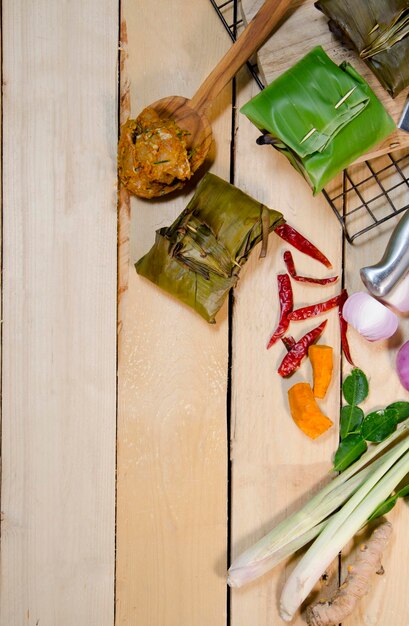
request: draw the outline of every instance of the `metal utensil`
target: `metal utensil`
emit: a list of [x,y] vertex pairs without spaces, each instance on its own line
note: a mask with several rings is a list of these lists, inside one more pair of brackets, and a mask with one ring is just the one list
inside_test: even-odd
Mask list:
[[392,233],[383,256],[379,262],[374,265],[365,267],[360,270],[361,279],[371,294],[380,297],[387,295],[392,289],[405,275],[409,269],[409,209],[407,209]]
[[400,118],[398,123],[398,127],[403,130],[407,132],[409,132],[409,96],[406,101]]

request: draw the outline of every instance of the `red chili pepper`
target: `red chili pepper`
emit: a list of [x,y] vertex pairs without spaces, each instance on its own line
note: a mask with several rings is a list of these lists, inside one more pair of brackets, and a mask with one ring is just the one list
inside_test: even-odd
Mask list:
[[321,314],[329,310],[338,306],[343,296],[343,292],[342,292],[336,296],[329,299],[329,300],[297,309],[288,314],[288,319],[294,321],[298,321],[307,319]]
[[339,317],[341,342],[342,349],[347,360],[351,365],[354,365],[351,355],[348,341],[347,334],[348,325],[342,314],[343,306],[348,297],[348,292],[344,289],[341,293],[339,297],[338,313]]
[[294,346],[296,342],[293,336],[288,335],[281,338],[282,341],[288,352],[293,346]]
[[278,373],[283,377],[286,377],[292,374],[300,365],[303,358],[307,355],[309,346],[320,337],[328,321],[324,320],[320,325],[304,335],[289,351],[285,356],[278,369]]
[[328,268],[332,268],[332,265],[325,255],[300,233],[297,230],[285,223],[277,226],[274,230],[280,237],[292,245],[297,249],[320,262]]
[[267,348],[268,349],[284,335],[289,326],[288,313],[293,310],[293,295],[290,277],[286,274],[279,274],[277,276],[280,307],[280,317],[278,325],[268,343]]
[[325,278],[315,278],[303,276],[298,275],[296,271],[294,262],[293,257],[290,251],[284,251],[284,261],[286,265],[288,272],[293,279],[299,282],[302,282],[315,284],[324,285],[336,282],[338,280],[338,276],[331,277]]

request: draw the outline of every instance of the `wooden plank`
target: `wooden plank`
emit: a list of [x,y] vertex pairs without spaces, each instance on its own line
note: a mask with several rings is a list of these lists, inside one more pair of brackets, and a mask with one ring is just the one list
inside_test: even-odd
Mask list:
[[[396,122],[398,122],[407,96],[407,90],[403,90],[394,100],[380,84],[372,72],[353,50],[348,49],[340,43],[328,29],[327,18],[314,7],[315,0],[293,0],[288,16],[277,31],[273,33],[258,53],[257,58],[266,84],[268,84],[299,60],[315,46],[321,45],[335,63],[339,64],[345,60],[352,64],[363,76]],[[393,149],[409,147],[409,134],[404,131],[397,130],[364,156],[371,159]],[[246,21],[250,20],[262,4],[264,0],[241,0],[241,5]]]
[[114,0],[66,3],[3,1],[3,147],[4,198],[3,315],[3,409],[1,587],[0,626],[44,625],[73,626],[113,626],[114,594],[116,354],[116,175],[117,85],[116,81],[118,2]]
[[[136,275],[131,265],[127,290],[125,278],[120,300],[118,466],[117,625],[225,624],[226,506],[225,387],[227,331],[226,309],[215,329],[206,326],[188,310]],[[314,443],[298,432],[289,415],[285,391],[296,380],[312,380],[307,362],[291,381],[281,381],[275,370],[284,353],[278,345],[268,353],[264,347],[278,316],[275,275],[284,269],[281,253],[286,247],[271,235],[268,258],[259,262],[256,250],[242,274],[235,296],[232,344],[232,547],[234,556],[302,502],[328,478],[332,454],[337,445],[340,391],[339,334],[336,310],[328,315],[329,323],[322,341],[333,344],[337,358],[333,381],[326,399],[319,404],[336,423],[333,429]],[[170,7],[126,0],[122,12],[128,22],[132,111],[135,116],[146,104],[172,92],[189,97],[222,53],[219,24],[213,20],[205,2],[187,5],[175,0]],[[342,235],[338,221],[322,197],[313,199],[308,186],[285,160],[268,147],[255,147],[257,131],[239,114],[235,156],[237,185],[272,207],[283,210],[287,220],[308,235],[334,262],[334,271],[341,273]],[[296,561],[292,558],[251,587],[231,592],[231,624],[237,626],[279,624],[277,604],[281,587]],[[131,263],[147,251],[152,243],[154,230],[171,222],[191,196],[187,194],[156,202],[132,201]],[[217,146],[215,171],[228,178],[228,97],[226,93],[213,117]],[[328,288],[295,286],[296,303],[316,302],[340,291],[339,284]],[[397,616],[382,623],[384,608],[372,610],[380,602],[378,594],[374,605],[368,600],[358,623],[395,624]],[[332,273],[294,251],[298,271],[323,276]],[[239,87],[238,107],[257,92],[244,74]],[[292,330],[297,337],[316,324],[301,323]],[[122,211],[125,234],[128,226],[127,210]],[[305,623],[298,614],[293,624]]]
[[[179,626],[183,624],[222,626],[226,620],[227,461],[226,400],[228,345],[227,305],[220,314],[216,326],[210,326],[195,314],[137,275],[130,265],[128,289],[121,295],[118,384],[117,587],[116,625],[161,626]],[[167,95],[192,95],[230,44],[209,2],[175,0],[171,3],[124,0],[121,12],[127,23],[132,116],[136,114],[149,103]],[[130,264],[152,247],[155,229],[171,223],[187,203],[192,193],[191,186],[182,194],[156,201],[132,200],[131,247]],[[228,179],[230,164],[231,108],[230,87],[219,96],[210,116],[217,145],[211,156],[212,171]]]
[[[335,367],[332,383],[325,399],[318,404],[334,422],[334,428],[313,442],[300,431],[291,419],[287,399],[287,389],[297,381],[311,382],[311,370],[308,361],[288,380],[283,380],[276,371],[285,351],[281,342],[266,350],[268,339],[278,320],[277,274],[285,270],[282,255],[287,246],[275,235],[271,235],[269,252],[266,259],[259,261],[255,252],[245,269],[236,292],[233,322],[232,457],[232,559],[257,540],[304,501],[328,479],[332,452],[337,445],[339,405],[339,330],[336,310],[328,313],[328,324],[321,341],[334,347]],[[283,157],[269,147],[256,146],[255,141],[260,132],[239,113],[236,149],[236,184],[270,207],[282,211],[287,221],[311,239],[333,262],[333,272],[297,251],[293,253],[298,272],[311,276],[340,275],[342,236],[338,222],[321,195],[314,199],[308,186]],[[277,610],[280,591],[295,562],[294,557],[248,587],[232,590],[232,625],[243,626],[251,623],[260,626],[282,623]],[[339,292],[340,284],[322,287],[292,283],[296,306],[320,301]],[[290,333],[297,339],[322,320],[292,323]],[[253,81],[239,90],[238,109],[256,93],[258,88]],[[305,624],[299,613],[292,624]]]
[[[357,611],[348,619],[343,622],[343,626],[353,626],[371,624],[379,626],[406,626],[409,622],[409,606],[407,600],[407,586],[403,574],[407,565],[407,556],[409,552],[409,536],[407,532],[409,520],[409,507],[402,500],[388,516],[393,525],[393,536],[382,561],[385,571],[384,576],[375,576],[372,582],[370,593],[362,600]],[[395,361],[398,348],[409,339],[409,334],[406,317],[401,316],[398,332],[389,340],[372,343],[367,341],[351,328],[349,332],[352,354],[357,364],[369,377],[370,391],[367,399],[362,406],[365,412],[384,407],[398,400],[409,400],[409,393],[400,385],[395,368]],[[381,226],[359,237],[354,245],[347,247],[345,265],[345,279],[351,293],[365,290],[359,275],[359,268],[379,261],[382,255],[392,231],[399,218],[392,218]],[[377,202],[370,204],[377,220],[391,211],[385,199],[381,198]],[[396,189],[393,199],[397,207],[407,203],[407,187],[403,186]],[[367,183],[360,189],[365,198],[377,196],[377,184]],[[354,169],[354,183],[368,178],[368,172],[364,165]],[[365,210],[356,211],[356,222],[353,227],[357,230],[366,224]],[[389,189],[400,182],[399,174],[382,179],[385,187]],[[383,165],[387,166],[390,162],[385,156]],[[351,201],[349,211],[354,208]],[[345,560],[344,566],[351,561]],[[380,170],[383,163],[379,163]]]

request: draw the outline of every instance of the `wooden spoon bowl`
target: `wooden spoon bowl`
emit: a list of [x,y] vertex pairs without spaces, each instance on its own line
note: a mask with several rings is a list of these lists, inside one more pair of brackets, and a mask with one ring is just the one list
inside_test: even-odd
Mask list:
[[[170,96],[157,101],[150,105],[146,109],[154,109],[162,120],[170,119],[176,123],[179,128],[190,133],[185,137],[188,151],[192,153],[189,160],[192,174],[203,164],[212,144],[212,132],[210,124],[206,115],[206,111],[214,99],[243,65],[262,45],[270,34],[272,30],[282,18],[292,0],[266,0],[258,12],[233,45],[206,79],[191,99],[180,96]],[[148,196],[143,192],[136,194],[144,197],[153,197],[162,196],[183,186],[185,181],[175,179],[173,183],[166,185],[155,182],[150,187]]]
[[[212,129],[209,121],[205,113],[199,113],[196,109],[192,108],[191,101],[187,98],[180,96],[169,96],[155,102],[148,107],[154,109],[161,119],[172,119],[180,128],[189,133],[185,139],[188,151],[192,151],[192,155],[189,161],[192,174],[202,165],[209,151],[212,144]],[[160,196],[182,187],[185,181],[178,181],[173,184],[165,186],[161,191]]]

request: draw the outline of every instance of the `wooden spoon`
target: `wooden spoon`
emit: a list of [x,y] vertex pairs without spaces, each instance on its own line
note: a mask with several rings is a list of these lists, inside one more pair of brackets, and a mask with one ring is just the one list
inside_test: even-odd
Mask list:
[[[190,163],[192,173],[196,171],[203,163],[209,151],[212,141],[212,130],[206,115],[206,111],[215,98],[251,56],[259,49],[269,36],[273,28],[282,18],[292,0],[266,0],[258,12],[245,29],[237,40],[205,80],[191,99],[180,96],[170,96],[159,100],[146,107],[155,110],[161,119],[171,119],[182,129],[189,133],[186,139],[187,149],[193,151]],[[136,194],[145,197],[162,196],[184,185],[184,181],[178,180],[169,185],[153,185],[149,195],[140,193]]]

